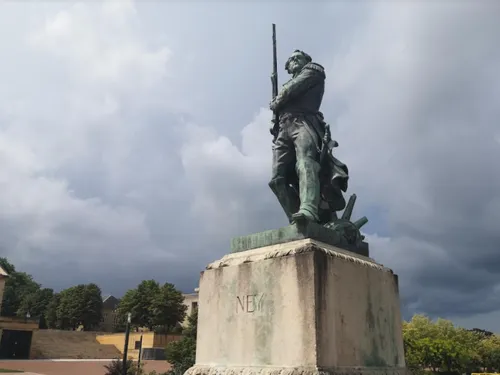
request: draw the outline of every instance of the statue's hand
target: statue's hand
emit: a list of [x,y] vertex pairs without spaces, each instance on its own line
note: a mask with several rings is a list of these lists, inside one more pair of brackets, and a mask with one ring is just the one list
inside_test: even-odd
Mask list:
[[274,131],[274,124],[272,124],[269,128],[269,130],[271,134],[271,135],[275,136]]
[[270,110],[274,112],[277,108],[277,103],[275,99],[273,99],[269,104],[269,106]]

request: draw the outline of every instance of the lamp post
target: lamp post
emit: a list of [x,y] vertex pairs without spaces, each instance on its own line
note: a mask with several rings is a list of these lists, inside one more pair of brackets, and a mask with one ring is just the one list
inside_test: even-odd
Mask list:
[[139,349],[138,362],[137,364],[139,370],[140,368],[142,356],[142,349],[143,339],[143,335],[141,335],[140,338]]
[[123,359],[123,370],[122,375],[127,375],[127,358],[128,346],[130,330],[131,317],[131,313],[127,313],[127,320],[125,336],[124,350]]

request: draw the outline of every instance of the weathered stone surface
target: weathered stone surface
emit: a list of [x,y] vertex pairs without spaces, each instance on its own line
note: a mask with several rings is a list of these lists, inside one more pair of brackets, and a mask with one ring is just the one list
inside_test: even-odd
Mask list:
[[244,251],[228,254],[218,260],[207,265],[206,269],[213,269],[223,267],[238,265],[244,263],[255,262],[268,259],[294,255],[311,251],[318,251],[323,252],[329,256],[340,257],[352,262],[362,263],[370,267],[379,268],[383,266],[377,264],[370,258],[366,256],[354,253],[350,251],[332,246],[313,239],[303,239],[270,246],[266,246],[261,248],[250,251]]
[[364,256],[369,256],[369,251],[368,244],[364,241],[360,247],[350,246],[344,242],[339,233],[323,226],[319,224],[311,222],[304,226],[291,225],[277,229],[262,232],[240,237],[236,237],[231,240],[231,251],[232,253],[250,250],[289,242],[308,238],[320,241],[329,245],[339,247]]
[[209,265],[200,280],[198,334],[196,364],[186,375],[222,374],[275,375],[360,374],[402,374],[405,369],[397,278],[391,271],[369,258],[340,249],[312,239],[304,239],[228,255]]
[[406,369],[392,368],[377,368],[373,367],[369,368],[352,367],[330,368],[304,367],[231,367],[192,366],[184,375],[407,375]]

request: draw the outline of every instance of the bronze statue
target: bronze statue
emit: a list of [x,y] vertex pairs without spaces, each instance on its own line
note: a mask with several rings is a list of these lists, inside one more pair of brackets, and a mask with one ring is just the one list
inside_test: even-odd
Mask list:
[[357,228],[358,234],[350,234],[360,240],[359,228],[367,222],[366,217],[354,223],[349,222],[356,195],[351,196],[350,205],[340,220],[336,212],[346,208],[346,202],[342,193],[347,191],[349,174],[347,166],[332,155],[332,148],[339,146],[336,141],[331,140],[329,125],[325,122],[320,109],[324,93],[326,76],[324,68],[320,64],[313,62],[311,56],[300,50],[295,50],[285,63],[285,70],[293,77],[278,91],[275,25],[273,25],[273,72],[272,77],[273,97],[269,107],[273,112],[273,123],[270,130],[273,137],[273,158],[272,175],[269,185],[276,196],[291,224],[318,223],[333,229],[352,227]]

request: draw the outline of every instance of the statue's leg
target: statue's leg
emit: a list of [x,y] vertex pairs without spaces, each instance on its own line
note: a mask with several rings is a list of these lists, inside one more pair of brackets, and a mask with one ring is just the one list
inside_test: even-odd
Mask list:
[[320,185],[319,175],[320,167],[318,160],[318,153],[315,141],[312,136],[302,123],[294,122],[294,128],[292,132],[292,137],[294,141],[296,157],[296,169],[299,180],[300,208],[298,212],[293,217],[294,221],[307,220],[317,222],[319,221]]
[[276,196],[291,224],[292,220],[292,215],[299,210],[299,198],[293,188],[289,185],[287,176],[290,167],[295,161],[295,153],[293,143],[288,139],[285,131],[280,130],[280,132],[273,147],[273,153],[272,176],[269,186]]

